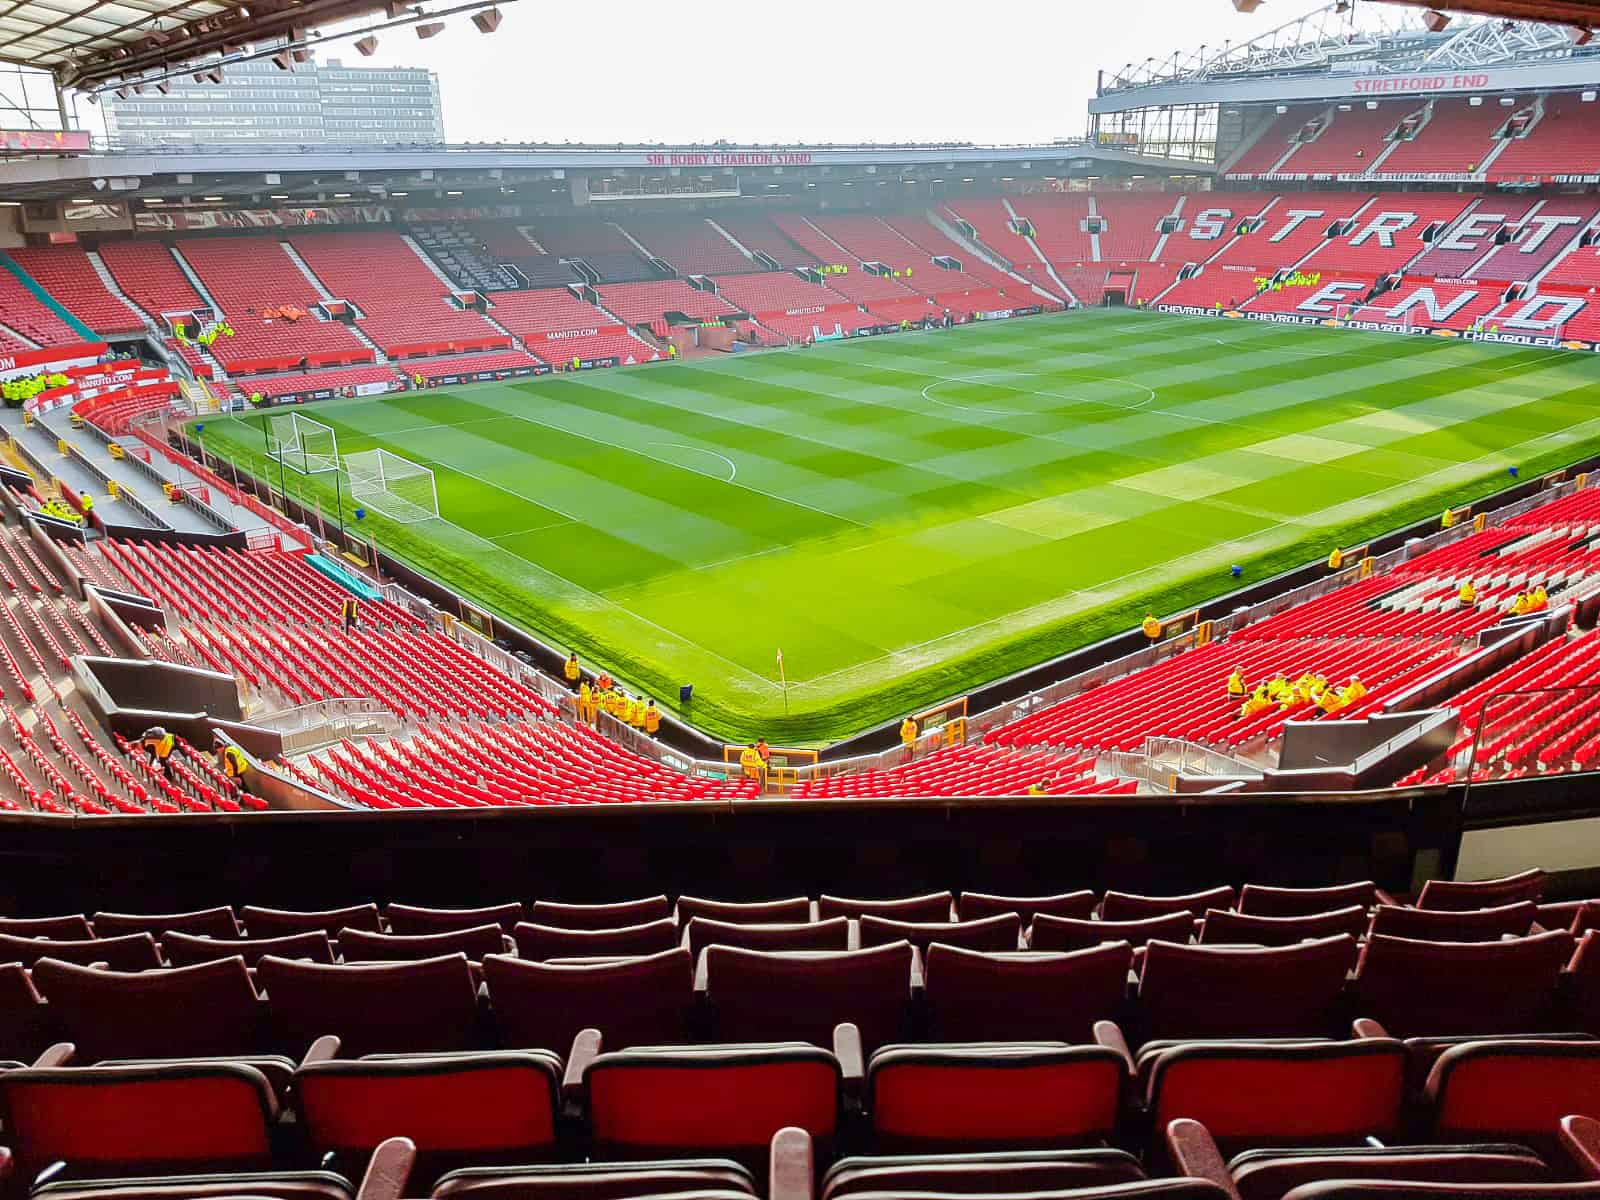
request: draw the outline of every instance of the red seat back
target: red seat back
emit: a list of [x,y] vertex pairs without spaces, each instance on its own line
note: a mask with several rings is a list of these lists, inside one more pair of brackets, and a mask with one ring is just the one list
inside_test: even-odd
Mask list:
[[1092,916],[1097,899],[1094,892],[1086,890],[1047,896],[1022,897],[997,895],[975,892],[962,892],[958,900],[959,920],[970,921],[1010,912],[1016,913],[1026,928],[1038,914],[1081,919],[1087,919]]
[[508,902],[503,904],[471,908],[440,909],[392,903],[386,906],[385,913],[392,933],[399,935],[426,935],[474,929],[491,923],[508,932],[525,917],[523,906],[518,902]]
[[862,917],[859,923],[860,945],[867,947],[905,940],[924,954],[933,943],[987,951],[1010,951],[1019,949],[1020,919],[1014,912],[970,922],[905,922],[870,916]]
[[87,919],[79,913],[54,917],[30,918],[0,917],[0,934],[26,938],[43,938],[57,940],[86,940],[96,936]]
[[694,1001],[692,961],[687,951],[677,948],[651,956],[600,963],[539,963],[495,955],[484,958],[483,969],[502,1046],[543,1049],[567,1055],[577,1033],[586,1028],[598,1028],[608,1049],[690,1041],[689,1020]]
[[1205,915],[1199,940],[1202,945],[1249,944],[1268,946],[1284,946],[1307,940],[1343,934],[1357,939],[1365,934],[1369,919],[1365,908],[1358,905],[1328,912],[1298,916],[1253,916],[1227,910],[1209,910]]
[[870,900],[836,897],[825,894],[819,897],[817,911],[820,919],[839,917],[858,918],[868,915],[909,922],[949,922],[952,918],[953,896],[949,891],[893,899]]
[[1246,883],[1240,895],[1238,910],[1244,914],[1273,917],[1290,917],[1323,913],[1355,905],[1369,907],[1376,902],[1377,888],[1371,880],[1319,888],[1282,888]]
[[1537,907],[1531,900],[1496,907],[1461,911],[1412,908],[1380,904],[1373,912],[1371,932],[1410,939],[1450,942],[1496,941],[1505,936],[1526,936],[1537,917]]
[[97,912],[92,919],[96,935],[104,937],[143,932],[158,938],[168,930],[221,938],[236,938],[242,935],[231,908],[218,907],[210,909],[168,914],[124,914]]
[[672,917],[672,907],[666,896],[655,896],[633,901],[607,904],[571,904],[545,900],[536,901],[531,907],[530,918],[532,923],[563,929],[606,929],[626,927]]
[[332,947],[327,934],[319,930],[273,937],[232,940],[208,938],[173,932],[164,936],[162,946],[171,965],[175,967],[189,966],[235,956],[242,957],[247,967],[253,967],[266,955],[331,964],[334,960]]
[[258,965],[258,979],[266,991],[279,1041],[299,1055],[319,1036],[332,1033],[341,1039],[343,1053],[351,1057],[369,1053],[461,1050],[473,1047],[478,1035],[476,989],[467,958],[459,954],[411,963],[323,965],[265,956]]
[[241,909],[241,918],[250,937],[257,939],[273,938],[309,932],[320,932],[334,938],[344,929],[358,929],[376,933],[383,931],[376,904],[367,904],[317,911],[295,911],[247,906]]
[[1235,893],[1233,887],[1221,886],[1194,893],[1170,896],[1148,896],[1108,890],[1102,902],[1101,915],[1106,921],[1131,921],[1182,912],[1198,919],[1207,909],[1230,909],[1234,906]]
[[1116,1019],[1126,994],[1132,951],[1128,943],[1109,943],[1093,948],[1057,954],[996,955],[941,945],[929,947],[925,971],[925,989],[931,1038],[943,1042],[1037,1040],[1085,1043],[1092,1041],[1094,1021]]
[[783,924],[748,924],[730,923],[695,917],[690,920],[686,929],[689,952],[697,958],[701,951],[712,945],[729,946],[753,950],[774,950],[843,951],[849,949],[850,922],[842,917],[807,923]]
[[1523,873],[1491,880],[1463,882],[1431,879],[1425,883],[1419,897],[1417,906],[1424,909],[1458,911],[1494,907],[1524,901],[1538,902],[1542,898],[1546,875],[1541,869],[1532,869]]
[[1031,949],[1041,951],[1067,951],[1088,948],[1108,942],[1124,941],[1137,948],[1155,939],[1180,943],[1189,941],[1194,929],[1194,919],[1186,910],[1150,918],[1126,921],[1102,921],[1057,917],[1042,913],[1034,919],[1030,928],[1029,943]]
[[534,961],[574,957],[626,957],[650,955],[674,948],[679,942],[678,927],[670,920],[662,919],[634,926],[601,930],[565,930],[522,922],[514,927],[513,934],[519,956]]
[[909,1011],[913,950],[906,942],[898,942],[863,950],[796,954],[768,953],[713,944],[704,954],[707,994],[714,1011],[717,1040],[734,1042],[803,1041],[824,1047],[831,1046],[834,1026],[846,1021],[857,1025],[866,1051],[901,1037]]
[[1063,1145],[1096,1141],[1109,1135],[1115,1128],[1126,1066],[1120,1055],[1104,1047],[1040,1043],[975,1043],[958,1045],[892,1046],[874,1054],[867,1068],[866,1095],[878,1148],[886,1153]]
[[1547,1146],[1563,1117],[1574,1114],[1600,1120],[1600,1042],[1575,1042],[1520,1040],[1470,1042],[1447,1049],[1434,1065],[1425,1089],[1432,1103],[1437,1131],[1441,1136],[1466,1140],[1533,1140]]
[[1238,1037],[1315,1037],[1332,1035],[1345,1012],[1341,1003],[1346,974],[1356,955],[1356,941],[1347,934],[1285,947],[1257,948],[1181,945],[1157,941],[1148,945],[1138,990],[1142,1031],[1146,1039]]
[[503,953],[506,948],[501,926],[492,923],[470,928],[420,935],[387,935],[347,929],[339,938],[340,952],[345,962],[415,961],[457,953],[464,954],[469,960],[480,961],[489,954]]
[[126,935],[86,940],[62,940],[18,937],[0,934],[0,962],[18,962],[29,968],[45,957],[81,965],[102,964],[110,970],[139,971],[158,968],[163,965],[158,946],[150,933],[131,933]]
[[806,896],[759,902],[728,902],[681,895],[676,904],[676,919],[681,926],[697,916],[733,923],[753,923],[762,924],[803,922],[811,919],[811,904]]

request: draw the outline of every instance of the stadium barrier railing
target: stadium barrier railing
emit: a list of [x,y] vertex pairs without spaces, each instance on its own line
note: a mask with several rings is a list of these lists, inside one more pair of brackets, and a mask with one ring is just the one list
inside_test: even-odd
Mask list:
[[304,753],[335,743],[346,737],[395,736],[404,727],[399,717],[376,700],[358,697],[342,697],[321,700],[279,711],[254,719],[253,724],[282,733],[284,754]]

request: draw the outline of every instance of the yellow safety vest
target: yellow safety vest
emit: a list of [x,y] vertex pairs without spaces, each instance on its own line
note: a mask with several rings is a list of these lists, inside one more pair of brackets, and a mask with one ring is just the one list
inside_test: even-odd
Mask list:
[[567,680],[573,682],[578,681],[581,675],[581,671],[577,658],[573,657],[568,659],[564,665],[564,675]]
[[906,718],[900,728],[900,735],[903,743],[908,746],[914,744],[918,736],[918,728],[916,722],[910,718]]

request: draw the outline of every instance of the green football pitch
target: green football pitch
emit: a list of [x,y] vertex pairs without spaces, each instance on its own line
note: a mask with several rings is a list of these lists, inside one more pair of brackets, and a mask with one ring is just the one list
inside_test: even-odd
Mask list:
[[[1600,358],[1572,353],[1117,310],[1099,310],[676,363],[326,403],[304,411],[335,428],[341,454],[380,446],[435,470],[441,519],[403,526],[372,515],[362,525],[380,544],[491,610],[676,708],[679,684],[696,685],[688,717],[719,736],[815,744],[903,714],[1136,624],[1147,609],[1166,615],[1237,587],[1228,567],[1240,563],[1246,583],[1506,486],[1511,464],[1526,477],[1573,462],[1600,444]],[[205,447],[266,478],[261,416],[206,420]],[[317,497],[332,519],[332,477],[287,474],[290,493]]]

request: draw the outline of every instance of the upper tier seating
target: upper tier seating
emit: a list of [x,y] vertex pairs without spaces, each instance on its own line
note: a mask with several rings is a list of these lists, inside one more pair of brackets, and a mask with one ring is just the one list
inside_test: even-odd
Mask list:
[[14,249],[10,252],[13,259],[59,302],[99,335],[142,334],[146,329],[143,317],[123,300],[109,291],[84,251],[76,246],[46,246]]
[[[1487,171],[1489,180],[1524,180],[1530,177],[1547,180],[1556,175],[1593,174],[1600,165],[1600,131],[1596,127],[1592,106],[1583,102],[1578,93],[1560,93],[1546,96],[1544,115],[1524,138],[1513,139]],[[1502,115],[1509,115],[1510,110],[1501,108]]]
[[[1285,112],[1277,114],[1261,134],[1235,163],[1227,166],[1227,177],[1232,178],[1255,178],[1270,172],[1274,166],[1290,150],[1292,137],[1300,131],[1306,122],[1324,112],[1324,105],[1290,105]],[[1295,167],[1289,166],[1285,170],[1294,171]]]
[[1364,194],[1338,193],[1301,193],[1284,196],[1267,211],[1259,228],[1232,241],[1213,260],[1214,265],[1233,264],[1250,266],[1264,271],[1293,266],[1323,243],[1330,227],[1338,220],[1356,216],[1359,210],[1365,210],[1371,197]]
[[626,229],[656,256],[668,262],[681,274],[705,274],[732,273],[766,269],[762,264],[755,263],[705,218],[631,217],[624,222]]
[[582,258],[607,282],[626,282],[653,278],[656,274],[628,237],[612,223],[588,219],[550,219],[540,221],[531,232],[549,253],[564,258]]
[[1280,170],[1298,175],[1363,174],[1386,147],[1385,136],[1393,130],[1401,116],[1397,106],[1380,105],[1370,109],[1361,104],[1340,104],[1333,107],[1331,121],[1316,139],[1300,146]]
[[[1464,99],[1439,99],[1432,102],[1432,115],[1413,138],[1401,140],[1374,174],[1375,178],[1426,173],[1453,174],[1473,174],[1494,147],[1493,134],[1506,119],[1503,108],[1486,103],[1474,107]],[[1384,105],[1403,119],[1410,104]]]
[[[217,338],[210,350],[229,371],[263,371],[292,368],[304,362],[314,366],[372,362],[375,354],[339,322],[318,319],[310,310],[321,301],[314,285],[303,274],[273,236],[184,239],[177,247],[221,308],[235,334]],[[267,310],[278,312],[286,307],[306,314],[298,317],[266,316]]]
[[[515,287],[515,279],[498,264],[506,258],[486,245],[489,238],[479,230],[453,222],[424,224],[411,227],[410,234],[458,286],[488,292],[504,290]],[[512,229],[510,234],[522,244],[517,248],[533,254],[533,246]]]
[[191,313],[204,306],[204,302],[182,271],[167,245],[160,241],[134,239],[101,243],[97,251],[120,288],[151,317],[159,319],[162,313]]
[[398,234],[382,232],[297,233],[291,243],[334,297],[351,301],[362,310],[359,327],[389,355],[400,356],[510,348],[510,339],[473,311],[460,309],[447,302],[445,287]]

